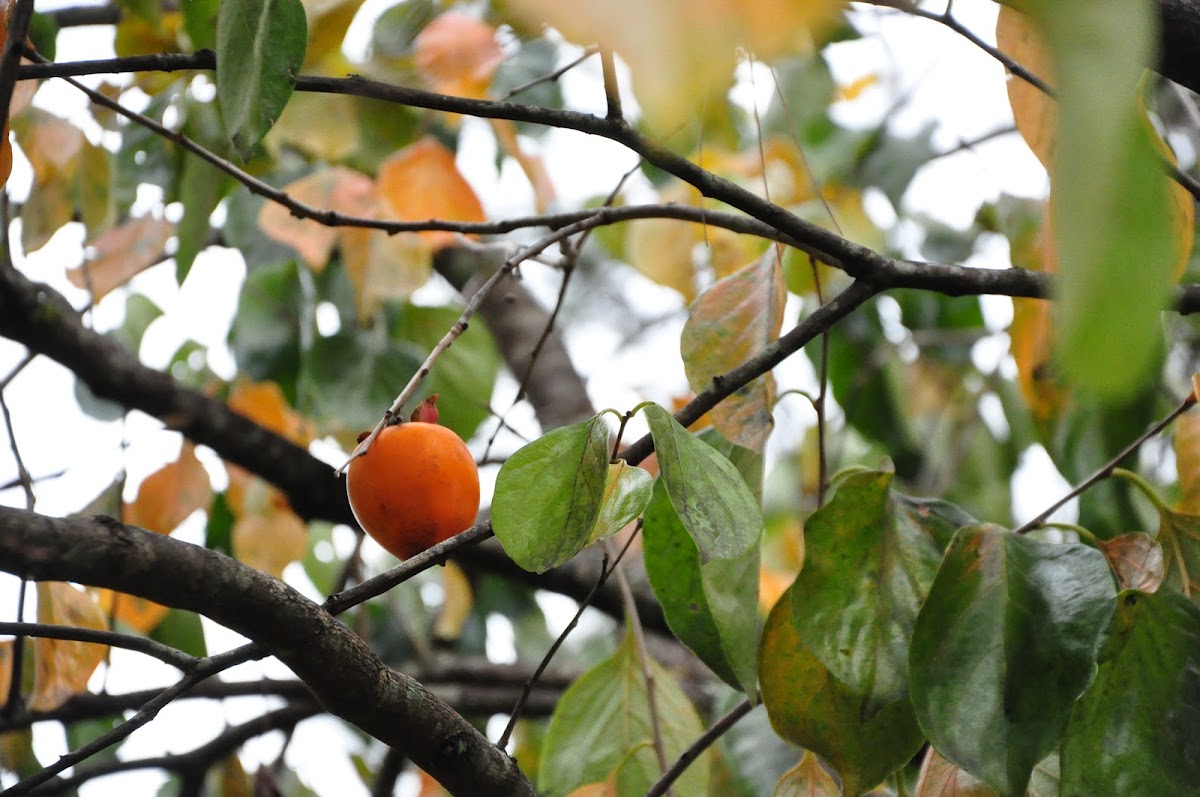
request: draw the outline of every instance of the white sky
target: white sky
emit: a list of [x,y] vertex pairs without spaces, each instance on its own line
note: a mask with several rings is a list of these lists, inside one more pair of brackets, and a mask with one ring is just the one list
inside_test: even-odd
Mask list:
[[[831,47],[828,53],[836,80],[844,85],[872,73],[884,79],[853,102],[839,104],[833,111],[844,124],[867,127],[883,119],[897,96],[911,95],[892,123],[895,133],[915,133],[930,118],[938,119],[936,141],[944,150],[1011,123],[1001,66],[980,50],[937,24],[867,6],[854,16],[859,25],[882,35]],[[107,485],[119,463],[124,461],[131,489],[148,473],[176,456],[179,438],[138,412],[131,413],[127,424],[97,422],[82,414],[74,401],[71,374],[45,358],[37,358],[6,391],[25,464],[35,477],[69,467],[68,475],[37,485],[38,511],[56,516],[77,510]],[[141,355],[156,368],[189,336],[210,347],[210,365],[224,376],[232,376],[232,361],[223,342],[244,273],[240,259],[226,250],[202,254],[182,289],[175,288],[172,262],[137,277],[133,288],[150,296],[166,313],[147,336]],[[981,203],[1004,193],[1043,196],[1047,177],[1018,136],[1007,135],[938,162],[920,173],[905,198],[909,210],[926,212],[956,226],[967,227]],[[645,394],[662,401],[687,389],[678,357],[678,325],[667,324],[627,357],[575,357],[587,370],[596,406],[628,407]],[[557,130],[546,136],[544,158],[564,202],[606,193],[635,159],[614,143]],[[259,700],[176,704],[126,745],[126,753],[152,754],[164,748],[183,751],[220,732],[225,722],[236,722],[262,711]],[[289,760],[305,780],[329,794],[366,795],[344,757],[330,753],[335,745],[355,750],[357,743],[349,733],[331,733],[334,722],[302,724],[290,747]],[[514,169],[495,175],[492,144],[484,128],[468,120],[460,164],[493,214],[530,211],[528,186]],[[58,289],[79,305],[85,297],[65,281],[64,268],[80,262],[82,241],[77,225],[20,265],[25,273]],[[1066,488],[1043,452],[1032,451],[1014,478],[1017,519],[1030,517]],[[118,691],[174,681],[174,671],[137,655],[115,651],[109,688]],[[61,33],[58,53],[80,58],[111,56],[111,45],[94,31],[78,29]],[[772,449],[796,443],[812,418],[798,403],[782,403],[778,410],[779,430]],[[992,40],[997,6],[980,0],[955,3],[955,15],[987,40]],[[161,778],[152,774],[102,780],[83,790],[84,795],[151,793]],[[590,62],[562,78],[569,97],[602,97],[597,64]],[[36,102],[64,116],[83,106],[78,95],[62,82],[44,87]],[[124,299],[120,292],[95,308],[92,323],[101,331],[120,324]],[[248,745],[243,755],[248,770],[278,753],[279,736]],[[615,344],[614,331],[588,330],[588,339],[569,338],[577,353]],[[985,301],[990,327],[1002,330],[1012,313],[1007,298]],[[368,0],[353,30],[361,37],[391,0]],[[15,578],[0,577],[0,617],[15,613]],[[61,736],[40,728],[36,737],[43,759],[65,749]],[[783,386],[812,379],[808,366],[790,362],[778,370]],[[210,653],[238,644],[237,636],[208,623]],[[1007,250],[997,244],[976,257],[974,265],[1007,266]],[[23,356],[22,348],[0,340],[0,376]],[[28,169],[19,155],[9,190],[19,197],[28,188]],[[7,441],[0,442],[0,480],[17,473]],[[288,674],[279,664],[243,667],[245,677]],[[203,525],[196,516],[178,536],[199,542]],[[495,407],[508,407],[513,388],[509,379],[492,400]],[[0,492],[5,505],[24,506],[23,493],[16,489]],[[224,480],[215,455],[201,452],[219,487]],[[679,305],[672,292],[646,287],[650,295]],[[772,88],[765,80],[755,80],[763,108]],[[1007,338],[998,333],[991,349],[1003,353]],[[533,428],[529,412],[513,415],[527,428]],[[122,437],[130,442],[126,454],[121,453]]]

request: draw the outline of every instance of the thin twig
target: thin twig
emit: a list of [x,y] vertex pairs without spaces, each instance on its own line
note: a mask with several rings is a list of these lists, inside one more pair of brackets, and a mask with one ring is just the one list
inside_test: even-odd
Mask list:
[[547,74],[519,85],[511,89],[505,94],[499,97],[499,101],[506,101],[519,94],[544,83],[555,81],[564,74],[577,66],[598,52],[599,48],[595,46],[590,46],[585,48],[581,55],[564,65]]
[[[25,635],[17,634],[14,639],[11,653],[12,657],[10,672],[10,680],[5,702],[0,713],[7,718],[17,715],[24,707],[21,693]],[[29,581],[23,577],[20,582],[16,611],[17,623],[23,622]]]
[[749,699],[745,699],[723,716],[700,736],[693,744],[689,746],[651,788],[646,793],[645,797],[661,797],[695,760],[718,739],[753,709],[754,705]]
[[0,58],[0,120],[8,121],[12,97],[28,32],[34,9],[34,0],[17,0],[7,23],[7,35]]
[[9,440],[10,446],[17,469],[17,479],[25,494],[26,509],[32,512],[36,501],[32,485],[32,478],[27,469],[22,458],[16,438],[11,415],[4,391],[0,389],[0,412],[3,416]]
[[525,683],[520,696],[512,711],[507,725],[496,743],[501,750],[506,749],[516,724],[533,689],[568,636],[574,629],[595,596],[607,581],[613,570],[618,566],[638,534],[635,529],[610,565],[606,554],[601,566],[601,571],[595,586],[579,605],[575,614],[545,654],[535,671]]
[[[648,716],[654,749],[660,773],[666,773],[668,766],[662,732],[656,692],[656,681],[649,657],[644,633],[634,600],[632,589],[624,570],[619,566],[614,568],[618,585],[626,611],[626,620],[633,638],[636,653],[646,687]],[[605,548],[611,552],[611,540],[604,540]]]
[[79,627],[27,622],[0,622],[0,634],[9,634],[51,639],[67,640],[100,644],[126,649],[145,654],[186,672],[195,668],[201,659],[178,650],[153,639],[110,631]]
[[1168,415],[1136,438],[1105,464],[1073,488],[1064,496],[1035,517],[1016,529],[1016,533],[1023,534],[1038,528],[1055,512],[1071,500],[1104,479],[1108,478],[1124,459],[1134,453],[1147,441],[1162,432],[1177,418],[1194,405],[1197,401],[1195,393],[1189,393],[1187,397]]

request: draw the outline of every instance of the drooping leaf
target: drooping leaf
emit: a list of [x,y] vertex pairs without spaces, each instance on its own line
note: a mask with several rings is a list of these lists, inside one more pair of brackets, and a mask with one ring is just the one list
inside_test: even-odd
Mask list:
[[[363,209],[371,207],[374,202],[374,187],[371,179],[358,172],[342,167],[320,168],[282,188],[293,199],[315,208],[331,210],[352,215],[359,215]],[[273,202],[262,204],[258,217],[259,228],[270,238],[291,247],[313,271],[320,273],[328,262],[338,236],[338,230],[313,220],[295,217],[283,206]]]
[[733,464],[713,448],[687,431],[665,410],[657,405],[648,405],[644,411],[654,442],[662,480],[673,507],[698,548],[702,566],[714,559],[736,559],[758,544],[762,534],[762,518],[758,503]]
[[128,523],[165,535],[170,533],[196,510],[206,508],[212,499],[212,486],[207,472],[195,455],[194,444],[185,440],[178,458],[146,477],[139,487],[136,498],[126,506],[124,520]]
[[805,751],[799,763],[778,781],[772,797],[841,797],[842,792],[835,780],[821,765],[816,756],[810,751]]
[[308,527],[289,507],[269,504],[265,511],[244,515],[235,520],[232,530],[232,551],[236,559],[252,567],[279,578],[283,578],[283,571],[287,565],[304,557],[308,544]]
[[765,624],[759,656],[759,671],[763,700],[773,727],[780,736],[820,755],[838,771],[846,797],[858,797],[910,760],[921,748],[924,738],[907,698],[870,709],[874,702],[864,695],[857,694],[836,679],[809,650],[797,632],[792,613],[792,597],[789,590],[774,606]]
[[1175,264],[1185,251],[1167,176],[1161,168],[1154,130],[1147,124],[1137,96],[1143,65],[1151,61],[1156,14],[1151,3],[1115,0],[1077,5],[1038,0],[1024,5],[1053,58],[1059,100],[1056,156],[1052,170],[1051,198],[1053,238],[1060,262],[1059,313],[1057,318],[1063,370],[1071,384],[1110,401],[1129,396],[1145,379],[1160,337],[1158,314],[1165,305]]
[[276,381],[289,401],[295,401],[297,389],[296,380],[301,358],[301,334],[308,334],[306,300],[299,280],[297,263],[293,261],[260,267],[248,273],[240,294],[238,308],[229,335],[229,342],[240,372],[254,381]]
[[[1009,102],[1017,129],[1033,153],[1047,170],[1053,167],[1056,154],[1056,117],[1058,112],[1056,99],[1022,78],[1010,74],[1006,83]],[[996,38],[998,49],[1052,87],[1057,83],[1051,58],[1040,32],[1025,15],[1009,6],[1001,6],[997,20]]]
[[[514,453],[499,471],[492,506],[492,522],[495,533],[510,558],[524,569],[539,573],[566,562],[587,545],[601,509],[608,463],[608,429],[600,415],[586,421],[553,430]],[[538,506],[538,512],[529,512],[530,506]]]
[[[72,696],[85,691],[91,675],[107,654],[108,646],[94,643],[43,638],[34,638],[35,677],[28,707],[35,711],[48,711],[59,707]],[[64,582],[39,582],[37,586],[38,606],[38,622],[96,630],[107,630],[105,615],[89,594]]]
[[[646,683],[633,638],[628,634],[613,656],[596,665],[573,683],[559,699],[544,740],[537,779],[538,790],[549,797],[564,797],[579,787],[604,781],[620,768],[616,793],[620,797],[641,797],[660,775],[653,748]],[[649,666],[654,677],[657,710],[666,760],[673,761],[704,730],[698,715],[670,672],[650,657]],[[702,795],[708,792],[710,757],[703,753],[674,784],[675,793]]]
[[715,673],[732,686],[749,694],[754,694],[757,678],[755,670],[759,625],[757,609],[759,551],[757,545],[734,559],[714,559],[703,565],[698,549],[672,505],[663,482],[660,478],[654,486],[653,496],[645,512],[643,547],[647,576],[663,608],[664,616],[673,633]]
[[893,473],[862,471],[844,475],[827,503],[805,522],[805,564],[791,591],[792,613],[799,634],[822,664],[854,693],[882,703],[901,700],[908,692],[908,655],[913,626],[941,561],[941,548],[920,517],[892,495]]
[[1107,653],[1091,686],[1075,704],[1061,749],[1062,794],[1125,797],[1187,794],[1200,782],[1200,740],[1195,731],[1200,722],[1200,607],[1172,590],[1160,590],[1152,595],[1129,590],[1121,594]]
[[106,590],[92,590],[92,595],[104,613],[121,625],[138,633],[148,634],[163,620],[169,611],[168,607],[138,596]]
[[301,446],[306,446],[315,436],[313,425],[289,405],[279,385],[273,382],[259,382],[241,381],[234,386],[226,400],[230,410]]
[[[196,155],[181,150],[178,183],[175,192],[182,205],[183,213],[178,229],[178,248],[175,254],[177,283],[182,284],[190,270],[197,254],[208,245],[211,231],[210,217],[223,197],[233,184],[232,178]],[[222,139],[221,123],[214,103],[189,102],[185,106],[187,115],[181,131],[185,135],[220,155],[227,149]]]
[[910,651],[910,696],[923,730],[942,755],[1004,795],[1024,793],[1034,766],[1056,747],[1062,737],[1072,705],[1094,674],[1096,653],[1115,606],[1115,587],[1103,554],[1084,545],[1044,543],[992,526],[982,525],[961,529],[950,545],[914,628]]
[[359,10],[363,4],[363,0],[305,0],[305,10],[309,19],[308,32],[308,46],[305,61],[306,71],[316,64],[335,55],[339,55],[347,32]]
[[1180,496],[1177,507],[1180,511],[1200,515],[1200,413],[1189,411],[1176,420],[1174,426],[1174,449],[1178,475]]
[[[693,390],[700,392],[709,387],[712,379],[742,364],[778,338],[787,291],[784,286],[778,254],[772,247],[760,258],[713,284],[692,305],[681,335],[680,348],[689,382]],[[774,377],[767,373],[748,384],[712,409],[714,426],[729,440],[750,449],[762,450],[773,427]]]
[[194,52],[204,49],[215,50],[217,38],[217,23],[220,0],[191,0],[180,5],[183,29]]
[[221,3],[217,21],[216,48],[218,67],[216,78],[217,98],[231,143],[243,160],[249,159],[256,145],[276,121],[291,97],[306,51],[308,32],[305,12],[302,0],[246,0],[242,2]]

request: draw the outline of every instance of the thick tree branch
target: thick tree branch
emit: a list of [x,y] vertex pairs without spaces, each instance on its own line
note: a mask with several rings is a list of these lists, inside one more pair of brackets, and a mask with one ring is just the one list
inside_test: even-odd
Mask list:
[[513,762],[451,708],[416,681],[383,665],[365,642],[321,608],[283,583],[222,554],[100,517],[57,520],[22,510],[0,507],[0,569],[36,580],[64,580],[118,590],[205,615],[258,643],[292,669],[308,685],[324,708],[391,746],[398,747],[454,794],[532,795],[534,791]]

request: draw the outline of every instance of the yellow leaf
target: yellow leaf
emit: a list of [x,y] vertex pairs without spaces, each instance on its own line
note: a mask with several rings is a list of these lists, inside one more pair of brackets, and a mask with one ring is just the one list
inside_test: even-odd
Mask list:
[[945,759],[934,748],[929,748],[920,770],[917,784],[915,788],[914,797],[996,797],[995,792],[984,783]]
[[[1036,421],[1044,422],[1058,416],[1067,401],[1067,392],[1056,377],[1054,358],[1055,341],[1051,302],[1047,300],[1024,298],[1013,298],[1014,317],[1009,330],[1011,351],[1018,371],[1018,385]],[[1052,229],[1048,202],[1039,239],[1013,249],[1014,266],[1053,273],[1057,272],[1057,258],[1048,233]],[[1021,262],[1016,259],[1019,250],[1029,262]]]
[[845,85],[839,85],[836,90],[834,100],[835,102],[839,101],[850,102],[856,100],[867,89],[880,83],[879,75],[875,73],[870,73],[856,79]]
[[502,119],[492,119],[491,123],[497,140],[503,150],[517,161],[533,188],[536,208],[539,213],[543,212],[555,201],[556,193],[553,184],[541,158],[537,155],[528,153],[520,143],[518,139],[515,126],[511,121]]
[[[453,221],[480,222],[486,219],[480,201],[455,164],[454,154],[432,137],[425,137],[396,152],[381,164],[377,178],[378,192],[399,221],[420,221],[434,219]],[[435,251],[456,242],[456,233],[432,231],[419,233]]]
[[306,524],[287,507],[271,507],[269,511],[259,514],[246,514],[236,520],[232,530],[232,546],[234,557],[243,563],[281,579],[287,565],[303,557],[307,551],[308,533]]
[[[60,706],[73,695],[84,692],[91,675],[107,654],[107,645],[64,640],[35,638],[33,642],[35,661],[34,683],[29,705],[34,711],[48,711]],[[38,622],[42,623],[106,631],[106,619],[102,610],[88,594],[64,582],[40,582],[37,587],[38,601]]]
[[11,678],[13,670],[13,657],[14,643],[12,639],[0,641],[0,708],[6,704],[11,686]]
[[305,73],[313,73],[312,65],[322,60],[328,55],[339,52],[347,31],[364,0],[303,0],[308,24],[308,41],[305,56]]
[[80,153],[85,142],[82,131],[72,123],[40,109],[36,109],[30,113],[14,121],[13,127],[17,135],[17,141],[30,163],[34,173],[35,182],[42,183],[73,174]]
[[[1057,102],[1042,91],[1022,78],[1008,75],[1007,90],[1016,127],[1033,153],[1047,170],[1051,169],[1054,158]],[[1054,85],[1053,62],[1039,32],[1027,17],[1007,6],[1001,5],[997,22],[996,37],[999,49],[1019,64],[1050,85]]]
[[434,638],[443,641],[454,641],[458,639],[466,622],[470,617],[473,606],[473,593],[470,582],[465,572],[455,562],[447,562],[441,570],[441,574],[444,599],[437,616],[433,630]]
[[89,243],[85,263],[81,267],[69,269],[67,275],[72,284],[81,289],[90,289],[93,301],[97,301],[138,274],[159,262],[165,255],[164,248],[174,233],[175,225],[167,220],[147,215],[126,222]]
[[629,262],[632,266],[649,279],[661,285],[675,289],[690,303],[695,296],[695,266],[693,254],[695,248],[701,239],[701,228],[695,224],[667,219],[656,218],[630,222],[627,228],[625,244]]
[[232,411],[283,437],[300,446],[307,446],[314,436],[313,424],[291,408],[278,384],[274,382],[239,382],[228,396],[227,404]]
[[416,67],[434,92],[476,99],[485,98],[495,70],[503,60],[503,52],[495,37],[495,30],[489,25],[472,16],[456,11],[447,11],[431,21],[414,40]]
[[569,793],[568,797],[619,797],[618,779],[619,769],[613,771],[605,780],[575,788]]
[[[304,92],[296,92],[288,102],[276,123],[264,139],[264,144],[273,155],[278,155],[287,147],[299,149],[316,160],[332,163],[347,161],[359,147],[359,106],[353,97],[343,94]],[[338,124],[314,124],[313,119],[336,119]]]
[[193,444],[185,440],[177,460],[164,466],[150,475],[141,483],[136,499],[125,507],[126,522],[160,534],[169,534],[196,510],[209,507],[212,496],[212,487],[207,471],[196,457]]
[[552,0],[516,0],[513,9],[531,24],[546,23],[559,30],[566,38],[580,44],[598,43],[617,51],[630,66],[635,93],[650,126],[658,133],[668,134],[699,115],[706,101],[719,98],[730,85],[739,47],[754,53],[766,60],[811,46],[813,32],[819,32],[836,16],[843,4],[834,0],[756,0],[753,4],[736,0],[662,0],[653,3],[640,0],[591,0],[569,3]]
[[823,768],[815,755],[810,751],[805,751],[799,763],[780,778],[773,793],[773,797],[841,797],[841,789],[831,775]]
[[[680,348],[690,386],[697,391],[707,389],[713,378],[742,364],[778,337],[786,295],[778,254],[773,247],[757,260],[712,285],[692,305],[681,336]],[[745,386],[711,410],[714,426],[727,439],[747,448],[761,451],[773,426],[774,380],[769,372]]]
[[[284,191],[293,198],[314,208],[334,211],[348,215],[374,217],[376,202],[373,183],[370,178],[358,172],[342,167],[329,167],[320,169],[284,187]],[[313,220],[294,217],[285,207],[269,201],[261,209],[258,220],[259,228],[270,238],[294,249],[312,270],[319,273],[327,264],[337,237],[337,230]]]

